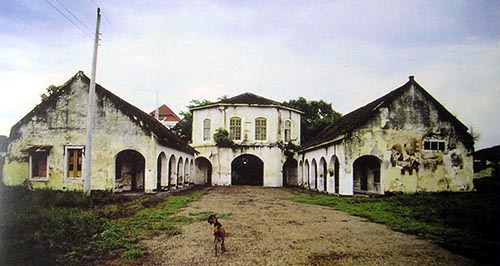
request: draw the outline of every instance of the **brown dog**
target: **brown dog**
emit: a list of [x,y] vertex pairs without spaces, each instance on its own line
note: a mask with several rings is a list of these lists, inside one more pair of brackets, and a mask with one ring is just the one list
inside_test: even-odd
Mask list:
[[207,222],[214,225],[214,242],[215,252],[215,256],[217,256],[217,243],[221,241],[221,252],[223,253],[226,251],[224,243],[226,233],[224,228],[222,225],[217,219],[215,215],[210,215],[208,219],[207,218]]

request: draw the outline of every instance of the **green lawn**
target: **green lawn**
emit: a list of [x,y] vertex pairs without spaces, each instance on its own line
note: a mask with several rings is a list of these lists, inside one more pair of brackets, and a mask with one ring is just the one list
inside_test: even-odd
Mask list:
[[397,194],[375,197],[360,196],[342,197],[317,193],[306,190],[294,189],[294,200],[298,202],[327,206],[369,219],[371,221],[384,224],[395,230],[412,234],[431,240],[453,251],[483,262],[488,262],[497,265],[499,261],[498,254],[500,250],[499,215],[499,209],[500,197],[498,193],[479,193],[475,192],[461,193],[433,193]]

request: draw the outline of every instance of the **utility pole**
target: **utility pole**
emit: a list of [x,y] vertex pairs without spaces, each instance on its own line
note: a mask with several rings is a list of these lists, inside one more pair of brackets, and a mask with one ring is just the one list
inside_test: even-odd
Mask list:
[[93,56],[91,77],[89,89],[88,106],[87,120],[86,137],[86,141],[84,161],[83,171],[84,175],[84,193],[88,195],[91,190],[91,164],[92,144],[92,140],[94,113],[94,97],[95,93],[97,56],[98,49],[99,43],[99,33],[101,16],[100,12],[100,8],[97,8],[97,13],[96,30],[95,34]]

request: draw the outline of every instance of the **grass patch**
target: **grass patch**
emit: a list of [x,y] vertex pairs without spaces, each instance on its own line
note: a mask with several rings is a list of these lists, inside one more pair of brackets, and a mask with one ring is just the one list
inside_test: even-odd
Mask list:
[[172,235],[181,234],[181,226],[194,221],[194,219],[176,214],[181,208],[186,207],[189,202],[197,200],[205,193],[206,189],[197,189],[177,195],[162,197],[154,195],[147,195],[136,197],[126,197],[112,193],[100,192],[94,192],[89,197],[80,192],[66,192],[46,190],[29,191],[22,188],[10,188],[0,187],[2,195],[2,215],[0,219],[0,265],[82,265],[105,264],[105,261],[121,259],[134,260],[145,255],[145,250],[139,244],[139,240],[158,234]]
[[294,190],[295,195],[293,200],[304,203],[327,206],[358,216],[364,217],[374,222],[385,224],[394,230],[414,234],[431,240],[451,250],[483,262],[498,264],[499,260],[497,253],[500,247],[499,217],[500,213],[498,204],[500,195],[491,193],[453,193],[449,192],[437,193],[395,194],[377,197],[342,197],[301,190]]

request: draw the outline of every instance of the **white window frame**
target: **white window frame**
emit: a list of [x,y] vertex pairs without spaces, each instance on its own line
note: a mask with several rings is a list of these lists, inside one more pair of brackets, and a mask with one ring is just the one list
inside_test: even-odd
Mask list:
[[33,155],[35,154],[30,154],[29,157],[29,180],[32,181],[49,181],[49,154],[50,153],[46,152],[41,153],[44,154],[46,157],[46,176],[33,176],[33,166],[34,168],[33,161]]
[[[68,182],[75,181],[82,181],[83,179],[85,169],[84,168],[85,152],[85,146],[83,145],[68,145],[64,147],[64,171],[63,178],[64,176],[64,181],[70,181]],[[80,177],[72,178],[68,178],[68,157],[69,155],[68,150],[74,150],[76,149],[81,149],[82,151],[82,164],[81,175]]]
[[[292,135],[293,121],[289,119],[286,119],[283,126],[283,139],[284,143],[287,143],[291,142],[292,138]],[[289,138],[287,141],[286,134],[287,129],[286,125],[287,123],[288,122],[290,126],[289,129]]]
[[[202,140],[205,141],[211,141],[212,137],[211,135],[212,129],[212,122],[210,118],[204,118],[202,124],[203,122],[202,129],[203,127]],[[205,122],[208,121],[209,125],[208,126],[208,132],[206,132]]]

